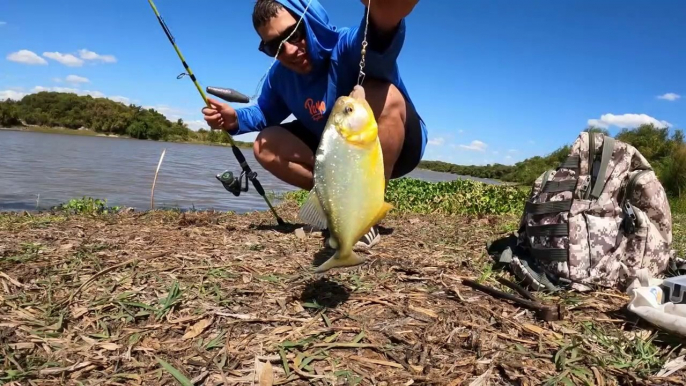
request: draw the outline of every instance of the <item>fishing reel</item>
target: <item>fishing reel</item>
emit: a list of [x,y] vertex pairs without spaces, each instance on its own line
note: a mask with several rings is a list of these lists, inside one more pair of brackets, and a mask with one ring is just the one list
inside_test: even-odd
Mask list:
[[248,192],[248,180],[256,177],[256,173],[251,171],[250,176],[244,171],[242,171],[239,177],[234,177],[233,173],[227,170],[220,174],[216,175],[216,177],[222,184],[225,189],[233,194],[237,197],[239,196],[241,192]]

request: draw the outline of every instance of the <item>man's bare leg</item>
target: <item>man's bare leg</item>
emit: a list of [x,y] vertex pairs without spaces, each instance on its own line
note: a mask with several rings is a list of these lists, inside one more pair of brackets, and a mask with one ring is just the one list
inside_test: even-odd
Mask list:
[[403,146],[405,138],[405,127],[406,115],[405,102],[404,98],[398,89],[392,84],[373,79],[367,79],[363,83],[367,100],[374,112],[378,127],[378,133],[383,153],[386,182],[389,181],[395,164],[400,156]]
[[310,148],[297,137],[286,129],[278,126],[274,126],[262,130],[254,142],[253,148],[255,156],[260,165],[281,180],[289,184],[308,191],[313,188],[314,155]]

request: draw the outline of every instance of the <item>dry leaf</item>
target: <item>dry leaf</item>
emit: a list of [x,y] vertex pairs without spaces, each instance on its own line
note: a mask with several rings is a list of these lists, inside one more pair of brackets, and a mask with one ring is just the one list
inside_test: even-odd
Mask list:
[[286,332],[291,331],[293,328],[289,326],[280,326],[275,328],[272,330],[272,334],[277,335],[275,334],[280,334]]
[[273,376],[273,368],[270,362],[265,362],[261,367],[259,374],[259,386],[273,386],[274,379]]
[[432,310],[420,307],[416,307],[411,305],[409,305],[409,309],[412,311],[417,312],[430,317],[433,318],[438,318],[438,314]]
[[404,369],[402,365],[396,362],[392,362],[388,361],[374,359],[362,357],[354,355],[352,355],[348,358],[361,362],[362,362],[382,365]]
[[189,328],[183,336],[182,339],[186,340],[187,339],[191,339],[196,337],[202,333],[206,328],[212,324],[213,320],[212,318],[206,318],[208,319],[203,319],[199,321]]
[[115,343],[102,343],[98,345],[106,350],[113,351],[121,348],[122,346]]

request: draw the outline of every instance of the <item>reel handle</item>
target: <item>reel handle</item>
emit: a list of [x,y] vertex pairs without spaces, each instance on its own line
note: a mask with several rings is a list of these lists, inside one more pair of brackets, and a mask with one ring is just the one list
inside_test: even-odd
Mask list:
[[229,88],[213,87],[209,86],[205,88],[207,92],[228,102],[235,103],[247,103],[251,100],[247,96],[233,89]]

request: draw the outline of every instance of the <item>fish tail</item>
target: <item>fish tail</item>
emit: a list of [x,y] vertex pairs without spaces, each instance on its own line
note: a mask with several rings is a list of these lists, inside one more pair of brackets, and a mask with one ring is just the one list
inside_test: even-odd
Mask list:
[[365,262],[366,260],[351,249],[348,253],[342,254],[340,250],[335,252],[333,256],[325,262],[319,266],[315,268],[315,273],[321,273],[329,270],[333,268],[357,266]]

